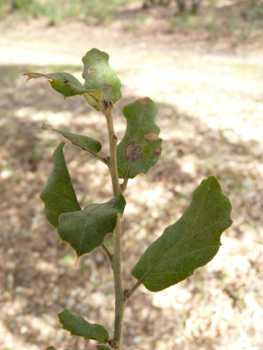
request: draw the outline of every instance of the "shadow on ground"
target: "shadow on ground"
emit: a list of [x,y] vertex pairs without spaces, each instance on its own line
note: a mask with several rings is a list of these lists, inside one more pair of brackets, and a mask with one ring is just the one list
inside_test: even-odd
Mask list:
[[[141,175],[131,181],[126,195],[127,203],[127,215],[123,222],[124,235],[123,260],[125,285],[130,286],[134,281],[129,272],[147,246],[163,232],[164,228],[178,219],[190,203],[192,193],[203,179],[215,173],[233,206],[233,218],[236,223],[224,235],[224,244],[215,262],[197,271],[194,276],[167,291],[155,294],[148,292],[142,287],[129,303],[126,314],[124,332],[124,349],[162,349],[166,346],[175,349],[193,350],[200,349],[223,349],[228,340],[225,336],[224,327],[232,327],[234,336],[240,333],[240,320],[256,318],[251,298],[262,307],[259,296],[263,271],[259,261],[263,242],[261,217],[263,212],[261,175],[254,164],[262,164],[263,158],[257,151],[261,146],[255,141],[245,142],[241,141],[229,142],[224,136],[225,130],[217,131],[202,123],[193,116],[180,113],[174,106],[159,103],[159,115],[156,120],[165,136],[162,156],[156,166],[149,171],[148,175]],[[74,254],[66,244],[60,244],[55,231],[46,223],[39,195],[45,185],[52,167],[51,158],[54,147],[62,140],[61,136],[42,131],[41,124],[47,122],[58,128],[97,137],[104,144],[107,139],[103,118],[90,108],[80,96],[65,100],[48,86],[47,81],[40,79],[26,85],[21,73],[29,71],[44,71],[41,67],[0,66],[1,92],[1,150],[0,219],[2,230],[0,251],[2,259],[2,268],[0,272],[2,332],[14,349],[20,348],[38,350],[53,345],[62,348],[87,348],[91,343],[71,336],[62,330],[55,314],[66,308],[89,319],[90,322],[99,322],[111,331],[113,316],[113,282],[107,260],[99,249],[80,259],[76,267]],[[107,169],[84,152],[69,145],[65,149],[67,163],[78,198],[82,206],[111,199],[111,189]],[[125,130],[125,122],[121,115],[122,107],[136,98],[130,94],[117,104],[115,110],[116,133],[120,140]],[[260,341],[259,329],[251,324],[250,331],[255,344]],[[53,71],[67,71],[67,67],[47,67],[44,72]],[[111,250],[112,244],[111,235],[105,240]],[[172,135],[175,128],[181,131],[180,135]],[[74,70],[79,73],[79,67],[70,67],[70,71]],[[107,145],[102,152],[106,155],[108,151]],[[254,253],[248,252],[253,244]]]

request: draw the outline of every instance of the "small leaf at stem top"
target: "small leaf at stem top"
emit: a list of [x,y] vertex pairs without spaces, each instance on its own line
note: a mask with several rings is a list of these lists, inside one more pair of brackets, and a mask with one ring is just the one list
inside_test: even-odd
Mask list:
[[27,81],[31,79],[36,79],[42,77],[47,78],[52,88],[64,96],[65,98],[77,95],[89,95],[89,103],[92,105],[96,105],[96,100],[102,101],[103,95],[102,90],[98,89],[93,90],[85,88],[79,81],[79,80],[72,75],[68,73],[64,72],[58,72],[56,73],[45,74],[39,73],[25,73],[22,75],[27,75],[28,77]]
[[155,292],[165,289],[185,279],[193,274],[194,270],[208,263],[217,253],[221,244],[220,237],[224,230],[231,226],[232,222],[230,217],[231,209],[231,204],[229,200],[222,192],[220,184],[214,176],[202,181],[199,187],[194,192],[191,204],[180,219],[174,224],[166,228],[163,234],[153,243],[147,249],[133,269],[132,274],[136,279],[141,280],[145,287],[149,290]]
[[101,90],[103,93],[103,100],[108,99],[114,102],[114,103],[118,101],[122,98],[121,90],[121,83],[119,79],[115,73],[110,67],[108,61],[110,56],[105,52],[103,52],[95,48],[88,51],[82,60],[84,65],[83,77],[85,80],[85,88],[91,90]]
[[123,109],[123,113],[127,121],[127,128],[123,139],[117,147],[117,158],[118,174],[120,178],[133,178],[140,173],[146,173],[158,160],[160,156],[162,148],[162,140],[158,136],[160,131],[159,127],[155,124],[155,118],[158,112],[158,108],[150,98],[146,97],[138,100],[125,106]]
[[46,186],[40,195],[41,200],[45,203],[45,211],[46,217],[49,223],[55,228],[57,228],[59,224],[58,223],[59,216],[63,213],[79,211],[81,210],[76,197],[67,168],[64,157],[63,152],[63,148],[66,142],[61,142],[54,152],[53,155],[53,169]]
[[59,320],[62,325],[62,328],[67,330],[73,335],[84,337],[84,339],[93,339],[99,341],[105,345],[109,337],[109,333],[102,325],[89,323],[81,316],[76,315],[70,312],[70,311],[66,309],[58,314]]
[[114,233],[115,228],[117,223],[118,215],[122,216],[126,202],[122,194],[119,194],[108,202],[101,204],[92,204],[88,206],[82,211],[63,214],[59,217],[59,222],[58,233],[62,241],[69,243],[76,253],[77,257],[90,252],[94,249],[102,244],[105,237],[108,233]]

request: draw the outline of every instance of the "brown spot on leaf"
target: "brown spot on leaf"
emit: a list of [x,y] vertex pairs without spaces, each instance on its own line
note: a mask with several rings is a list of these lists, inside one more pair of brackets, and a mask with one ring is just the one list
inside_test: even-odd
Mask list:
[[144,135],[144,139],[147,141],[156,141],[160,139],[161,138],[157,137],[159,136],[153,133],[149,133]]
[[108,90],[108,89],[112,87],[112,85],[105,83],[103,83],[103,90],[104,92]]
[[103,59],[99,58],[95,60],[98,62],[96,63],[101,63],[103,61],[101,60]]
[[127,160],[131,160],[132,162],[143,158],[143,155],[139,152],[141,151],[141,147],[139,145],[135,146],[135,141],[132,141],[126,146],[125,151],[125,156]]
[[62,83],[69,83],[69,81],[65,79],[61,80],[64,82]]
[[142,105],[147,106],[148,105],[146,96],[145,98],[142,98],[138,99],[138,102]]
[[156,154],[161,154],[161,149],[157,147],[158,148],[154,149],[153,153]]
[[94,73],[96,70],[97,69],[88,69],[87,71],[89,75]]

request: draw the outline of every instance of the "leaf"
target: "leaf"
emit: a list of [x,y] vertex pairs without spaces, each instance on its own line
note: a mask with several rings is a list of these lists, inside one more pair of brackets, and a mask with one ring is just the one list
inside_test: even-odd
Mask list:
[[99,350],[112,350],[106,345],[98,345],[95,347]]
[[52,88],[61,94],[66,98],[71,96],[80,95],[88,95],[90,100],[90,105],[96,105],[96,100],[102,100],[103,94],[101,90],[96,89],[94,90],[85,88],[79,81],[79,80],[72,75],[68,73],[62,72],[58,72],[56,73],[45,74],[39,73],[25,73],[22,75],[27,75],[28,77],[27,81],[31,79],[36,79],[42,77],[47,78]]
[[118,215],[122,216],[126,202],[122,194],[119,194],[108,202],[101,204],[92,204],[88,206],[82,211],[62,214],[59,219],[58,233],[62,241],[69,243],[76,253],[78,257],[91,251],[102,244],[105,237],[108,233],[113,233],[116,227]]
[[123,114],[127,120],[127,125],[126,132],[123,139],[117,147],[117,154],[118,174],[120,178],[125,178],[127,172],[129,178],[133,178],[140,173],[146,173],[159,159],[161,152],[162,139],[158,137],[160,130],[154,121],[159,109],[149,97],[138,100],[125,106],[123,110]]
[[58,314],[59,321],[62,325],[62,328],[68,330],[72,335],[81,336],[85,339],[93,339],[99,341],[105,345],[109,337],[109,333],[102,325],[89,323],[81,316],[76,315],[70,312],[70,311],[66,309]]
[[42,192],[40,196],[45,205],[45,211],[46,217],[49,223],[55,228],[59,226],[58,222],[59,216],[63,213],[79,211],[81,210],[77,200],[65,162],[63,151],[63,147],[65,144],[65,142],[61,142],[54,152],[53,155],[53,160],[54,166],[45,188]]
[[180,219],[174,224],[166,228],[163,234],[153,243],[148,248],[142,256],[132,271],[132,275],[137,279],[141,279],[145,287],[149,290],[155,292],[165,289],[185,279],[193,274],[194,270],[208,263],[217,253],[221,244],[220,237],[224,230],[231,226],[232,221],[230,217],[231,209],[231,204],[229,200],[222,192],[220,184],[214,176],[202,181],[199,187],[194,192],[191,204]]
[[109,55],[105,52],[103,52],[95,48],[88,51],[82,60],[84,65],[83,77],[85,80],[84,88],[91,90],[102,90],[103,94],[103,99],[109,99],[115,103],[122,98],[121,90],[121,84],[119,79],[115,73],[110,67],[108,63]]
[[56,129],[51,129],[61,134],[66,138],[70,140],[73,144],[82,148],[85,149],[89,150],[95,153],[99,153],[102,147],[102,146],[100,142],[90,137],[77,134],[60,130]]

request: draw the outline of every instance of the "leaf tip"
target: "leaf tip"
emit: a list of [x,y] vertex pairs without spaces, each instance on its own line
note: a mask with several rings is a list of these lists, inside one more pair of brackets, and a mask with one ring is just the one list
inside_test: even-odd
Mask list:
[[46,130],[52,130],[52,126],[51,125],[47,123],[43,123],[41,127],[41,129]]
[[27,76],[27,78],[26,82],[29,82],[27,81],[31,79],[28,74],[29,73],[23,73],[22,76]]
[[148,106],[148,98],[146,97],[142,98],[140,98],[137,100],[140,104],[144,106]]
[[26,72],[28,73],[24,73],[21,75],[26,76],[28,77],[26,81],[26,82],[31,79],[36,79],[42,77],[46,77],[44,74],[40,73]]

